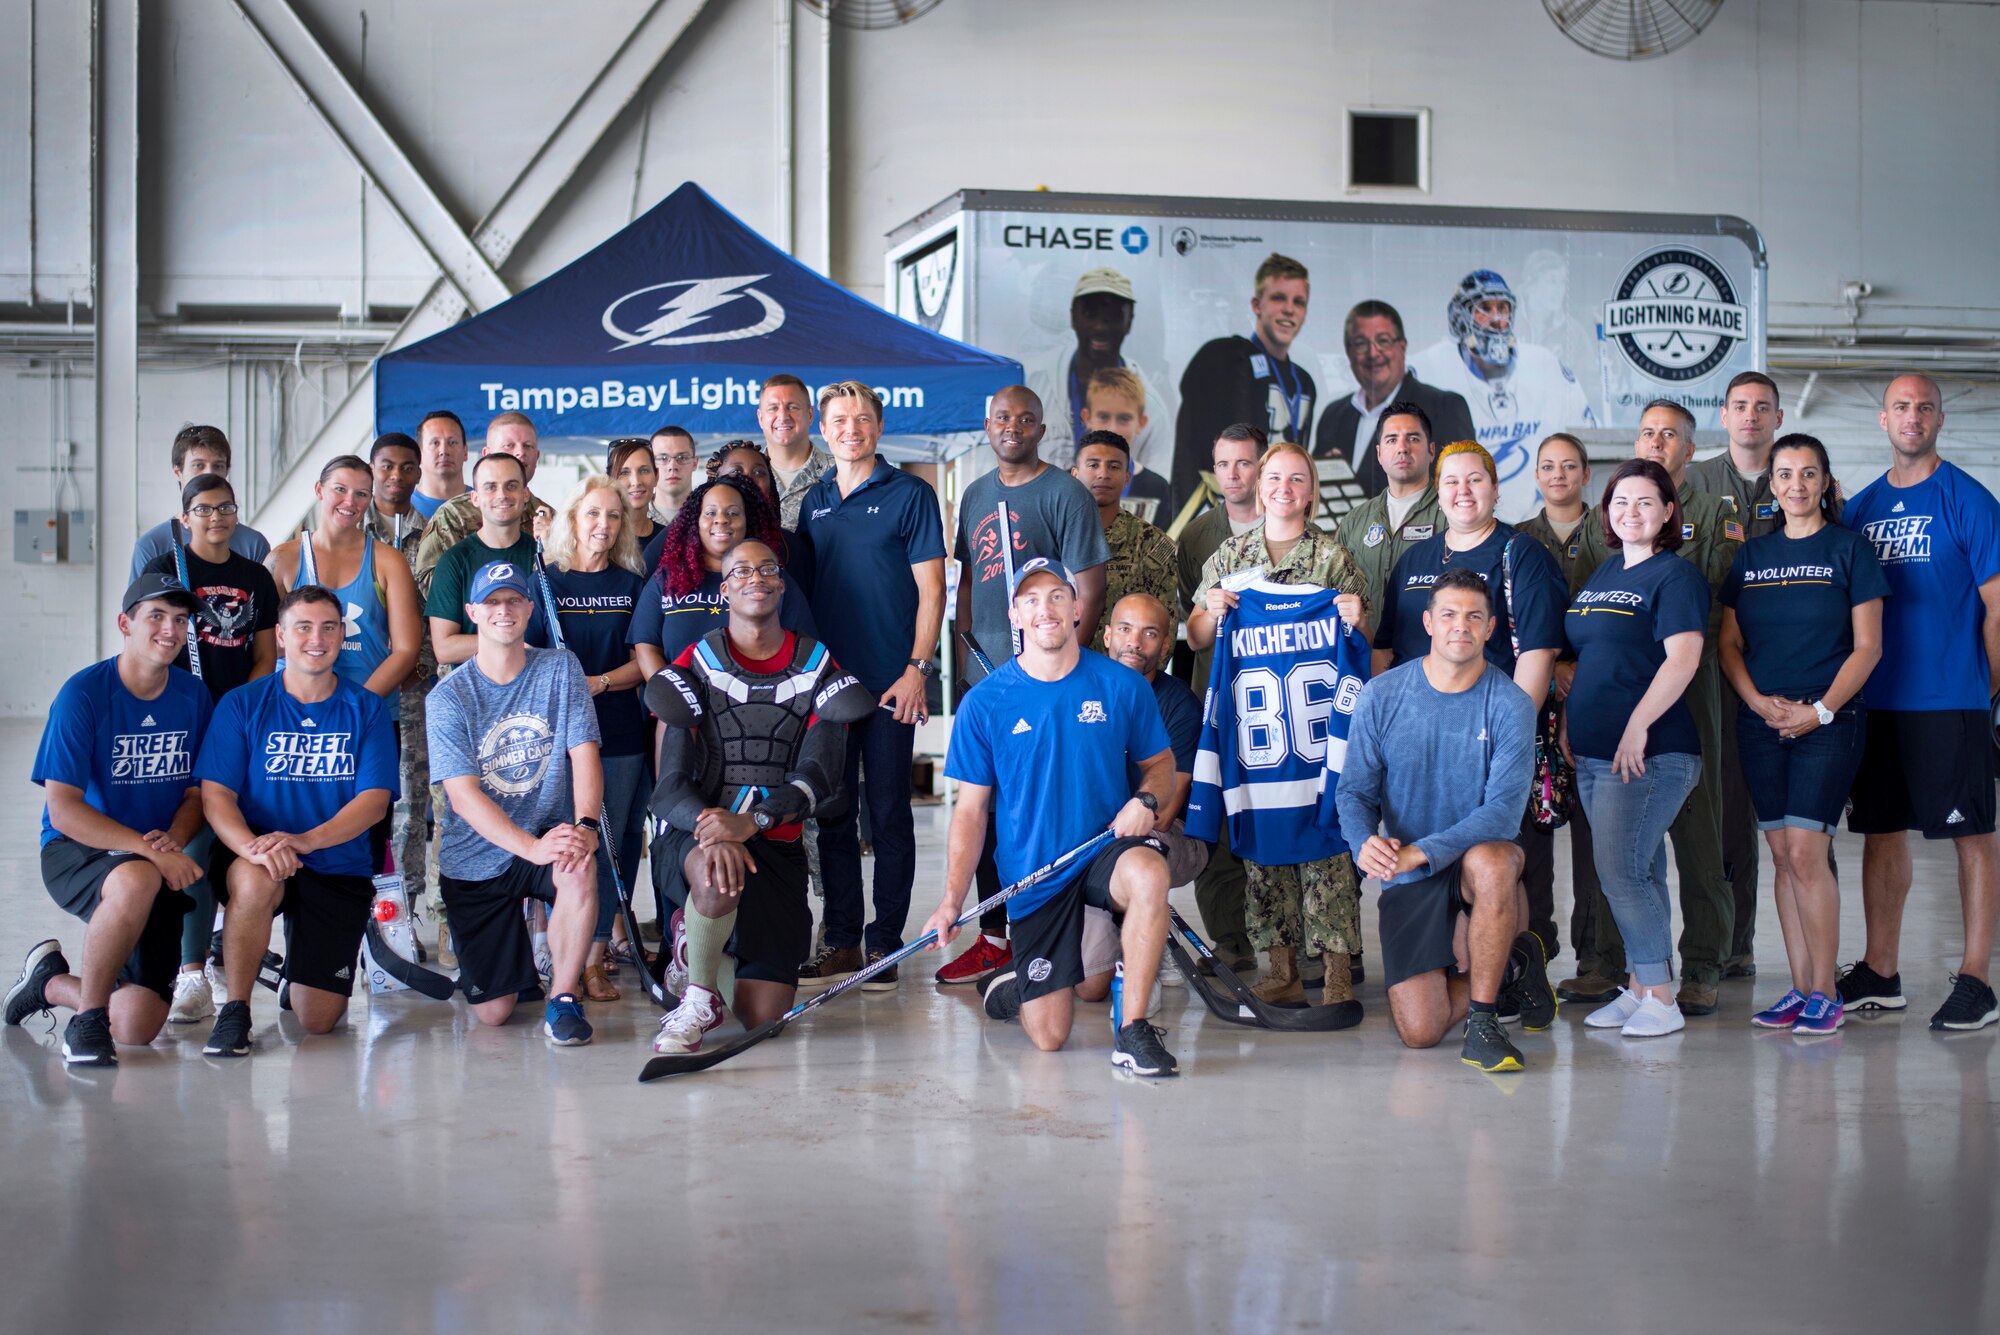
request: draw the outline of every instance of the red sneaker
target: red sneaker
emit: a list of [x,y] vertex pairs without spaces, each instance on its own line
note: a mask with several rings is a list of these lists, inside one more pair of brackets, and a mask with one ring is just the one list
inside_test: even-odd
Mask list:
[[937,971],[934,979],[938,984],[947,985],[975,983],[1010,965],[1012,961],[1011,943],[1003,939],[998,940],[982,932],[970,947]]

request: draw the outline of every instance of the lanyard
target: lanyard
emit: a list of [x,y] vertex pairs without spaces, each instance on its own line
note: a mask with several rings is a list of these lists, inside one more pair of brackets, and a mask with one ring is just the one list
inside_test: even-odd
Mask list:
[[1254,332],[1249,339],[1267,362],[1275,382],[1286,405],[1290,430],[1290,439],[1302,439],[1304,430],[1301,420],[1304,392],[1303,381],[1294,367],[1293,374],[1293,387],[1287,391],[1281,367],[1289,364],[1270,355]]

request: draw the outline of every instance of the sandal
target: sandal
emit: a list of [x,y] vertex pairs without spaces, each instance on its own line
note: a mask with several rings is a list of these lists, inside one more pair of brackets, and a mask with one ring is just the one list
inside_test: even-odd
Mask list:
[[622,994],[609,980],[603,967],[599,965],[590,965],[584,971],[582,980],[585,999],[594,1002],[613,1002],[621,999]]

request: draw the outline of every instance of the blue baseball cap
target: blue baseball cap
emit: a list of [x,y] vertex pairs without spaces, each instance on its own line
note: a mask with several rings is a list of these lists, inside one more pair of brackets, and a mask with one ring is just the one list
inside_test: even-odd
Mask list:
[[482,603],[494,593],[503,589],[510,589],[532,600],[533,590],[526,571],[513,561],[495,561],[481,567],[472,579],[468,595],[468,603]]
[[1037,573],[1048,573],[1057,578],[1070,589],[1073,595],[1078,592],[1075,579],[1063,564],[1051,558],[1037,557],[1025,563],[1016,570],[1009,600],[1018,594],[1018,589],[1030,575]]

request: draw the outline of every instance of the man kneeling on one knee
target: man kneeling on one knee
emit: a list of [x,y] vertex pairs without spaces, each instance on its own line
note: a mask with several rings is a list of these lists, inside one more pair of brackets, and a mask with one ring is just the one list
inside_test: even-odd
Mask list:
[[1461,1059],[1486,1071],[1521,1070],[1522,1058],[1501,1027],[1501,999],[1504,987],[1530,1029],[1546,1028],[1556,1012],[1541,950],[1528,927],[1521,852],[1515,842],[1533,771],[1536,711],[1527,695],[1483,655],[1495,621],[1487,584],[1473,571],[1449,570],[1433,586],[1423,620],[1430,637],[1430,653],[1384,673],[1366,685],[1354,710],[1337,795],[1341,826],[1361,874],[1381,880],[1380,933],[1392,1020],[1406,1046],[1432,1048],[1461,1020],[1467,1021]]

